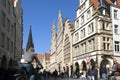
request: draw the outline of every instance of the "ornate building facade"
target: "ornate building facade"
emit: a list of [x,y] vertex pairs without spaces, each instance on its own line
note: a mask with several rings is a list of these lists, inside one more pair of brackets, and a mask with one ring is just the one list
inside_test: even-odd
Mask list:
[[63,20],[61,11],[59,11],[58,16],[58,29],[56,33],[56,31],[55,24],[52,25],[52,32],[51,43],[50,62],[50,70],[53,72],[56,68],[59,73],[64,72],[64,69],[63,68],[68,66],[69,70],[72,63],[72,32],[74,29],[74,24],[69,21],[71,20],[67,19],[64,21]]
[[[103,67],[104,65],[110,67],[108,68],[112,67],[113,61],[113,56],[116,57],[120,56],[119,54],[119,44],[120,38],[118,33],[116,36],[117,31],[120,31],[120,27],[118,28],[119,25],[118,24],[119,19],[115,20],[113,17],[118,16],[118,12],[120,8],[120,4],[119,0],[80,0],[78,8],[76,12],[75,25],[75,30],[73,34],[73,50],[74,54],[73,55],[73,62],[76,63],[76,61],[79,65],[83,65],[79,67],[81,70],[85,70],[87,69],[90,62],[94,63],[94,65],[97,65],[99,69]],[[115,51],[118,52],[118,53],[115,53]],[[86,68],[84,67],[85,65],[86,67]],[[116,40],[118,41],[115,41]]]

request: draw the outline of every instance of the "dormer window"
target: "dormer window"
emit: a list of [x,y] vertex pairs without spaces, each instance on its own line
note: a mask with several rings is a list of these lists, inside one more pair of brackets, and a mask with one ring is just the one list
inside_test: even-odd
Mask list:
[[118,4],[117,3],[117,1],[115,0],[114,5]]
[[103,9],[102,13],[104,16],[106,12],[105,9]]

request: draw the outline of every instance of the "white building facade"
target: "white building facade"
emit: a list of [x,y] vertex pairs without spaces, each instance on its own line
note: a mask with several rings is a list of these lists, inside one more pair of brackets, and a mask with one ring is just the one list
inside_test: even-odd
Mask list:
[[[73,33],[73,60],[74,64],[77,63],[79,64],[80,70],[84,70],[88,69],[89,64],[91,63],[98,66],[100,70],[104,65],[107,66],[108,64],[111,69],[113,62],[113,56],[119,57],[119,43],[120,39],[119,35],[120,29],[119,31],[120,26],[118,22],[119,22],[119,15],[120,17],[119,11],[120,13],[119,8],[120,8],[118,4],[119,4],[119,1],[117,0],[112,1],[110,0],[79,0],[79,5],[77,10],[76,11],[75,26],[75,30]],[[100,71],[99,70],[99,75],[100,73]],[[116,17],[117,19],[114,18]]]
[[111,7],[111,15],[113,30],[113,46],[114,50],[113,48],[113,53],[114,57],[116,57],[120,63],[120,57],[119,59],[120,55],[120,7],[113,5],[111,5],[110,9]]

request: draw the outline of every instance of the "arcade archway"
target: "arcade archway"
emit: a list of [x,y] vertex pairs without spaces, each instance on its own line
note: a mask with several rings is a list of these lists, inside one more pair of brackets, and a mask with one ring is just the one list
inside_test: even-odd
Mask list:
[[83,59],[82,64],[82,69],[83,71],[87,71],[87,66],[85,61]]
[[102,74],[101,71],[101,70],[105,65],[105,68],[107,64],[108,65],[109,64],[109,60],[107,58],[103,58],[100,64],[100,78]]

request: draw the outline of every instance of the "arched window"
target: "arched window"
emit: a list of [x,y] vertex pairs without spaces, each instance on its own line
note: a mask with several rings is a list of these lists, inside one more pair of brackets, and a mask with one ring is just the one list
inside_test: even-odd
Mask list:
[[82,61],[82,70],[88,71],[87,70],[86,62],[84,61]]
[[79,72],[79,63],[77,62],[75,63],[76,69],[76,70],[74,71]]
[[92,58],[90,61],[90,62],[93,67],[95,67],[95,62]]
[[105,58],[104,57],[100,64],[100,78],[102,74],[101,72],[101,69],[105,66],[106,68],[106,65],[110,62]]

